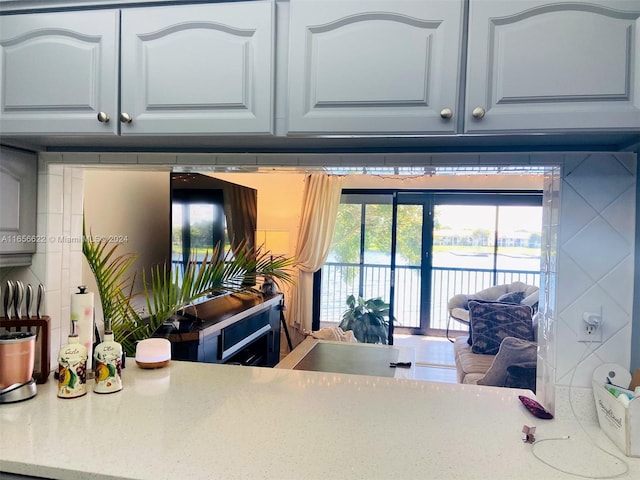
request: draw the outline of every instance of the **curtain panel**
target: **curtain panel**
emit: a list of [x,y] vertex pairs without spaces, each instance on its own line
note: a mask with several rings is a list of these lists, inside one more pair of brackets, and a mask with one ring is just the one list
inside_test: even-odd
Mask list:
[[289,323],[301,332],[311,330],[312,322],[313,290],[313,274],[321,268],[327,258],[331,245],[335,228],[335,223],[341,195],[344,176],[321,174],[312,174],[306,178],[304,191],[300,225],[296,250],[296,258],[297,262],[294,274],[296,282],[292,298],[292,313],[289,317]]

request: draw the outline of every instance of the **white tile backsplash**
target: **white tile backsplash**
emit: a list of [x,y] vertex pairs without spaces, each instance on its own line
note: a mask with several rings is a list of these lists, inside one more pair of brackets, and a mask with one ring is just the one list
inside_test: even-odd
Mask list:
[[583,197],[576,192],[573,187],[567,184],[563,189],[562,194],[562,204],[560,210],[560,215],[562,218],[562,234],[564,239],[569,239],[578,233],[578,231],[591,221],[595,219],[598,215],[597,211],[586,202]]
[[64,207],[64,179],[62,175],[53,174],[48,176],[48,182],[46,195],[47,201],[47,213],[54,214],[62,214]]
[[[565,154],[560,185],[560,213],[557,256],[558,268],[558,280],[554,299],[550,297],[541,308],[546,312],[545,321],[554,323],[546,328],[549,344],[539,350],[544,370],[539,375],[543,377],[553,371],[553,377],[547,379],[555,385],[553,394],[544,379],[540,389],[541,399],[555,411],[556,417],[575,415],[584,420],[595,420],[595,405],[591,388],[592,371],[603,363],[618,363],[628,369],[630,365],[632,308],[633,302],[635,223],[635,183],[636,159],[633,153],[580,154]],[[582,327],[582,312],[597,311],[603,308],[602,343],[585,344],[577,341],[577,330]],[[550,313],[555,303],[555,315]],[[549,192],[555,189],[549,183]],[[544,218],[554,217],[552,212]]]
[[570,239],[562,241],[561,250],[563,255],[569,256],[583,269],[592,280],[597,281],[624,259],[632,252],[633,239],[625,238],[614,229],[603,218],[599,216],[587,224]]
[[602,218],[626,239],[634,238],[635,220],[635,216],[629,216],[629,206],[635,202],[635,186],[631,186],[616,199],[612,203],[602,210]]
[[50,316],[51,340],[50,356],[52,368],[55,368],[60,345],[66,343],[69,332],[69,311],[70,295],[81,281],[82,262],[81,239],[82,206],[83,196],[83,168],[48,162],[59,162],[61,157],[44,154],[39,158],[38,191],[38,234],[45,237],[46,243],[38,245],[38,253],[34,255],[31,269],[46,288],[45,302],[43,306],[43,314]]
[[561,251],[558,260],[558,282],[557,291],[562,293],[556,297],[556,306],[557,311],[562,311],[570,305],[588,288],[593,284],[592,280],[584,270],[572,259]]
[[46,228],[46,232],[45,236],[47,241],[45,251],[48,253],[62,253],[62,238],[64,230],[63,225],[64,221],[62,212],[56,213],[49,212],[47,216]]
[[617,158],[615,154],[589,154],[572,170],[567,172],[564,177],[565,183],[570,186],[590,205],[599,213],[603,210],[623,192],[635,184],[635,178],[626,167]]
[[622,311],[629,315],[632,315],[632,304],[628,302],[629,298],[633,298],[633,283],[628,280],[634,276],[634,263],[629,259],[621,262],[607,273],[599,280],[598,285],[605,291],[609,298],[619,306]]

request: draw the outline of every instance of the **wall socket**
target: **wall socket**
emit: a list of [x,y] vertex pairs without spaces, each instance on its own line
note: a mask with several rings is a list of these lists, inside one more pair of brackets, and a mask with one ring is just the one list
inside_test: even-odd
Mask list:
[[593,312],[584,312],[580,322],[578,334],[578,342],[595,343],[602,342],[602,314]]

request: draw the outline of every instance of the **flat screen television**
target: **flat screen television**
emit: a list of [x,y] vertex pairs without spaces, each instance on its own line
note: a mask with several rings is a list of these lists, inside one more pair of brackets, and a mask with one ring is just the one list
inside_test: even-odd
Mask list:
[[257,191],[251,188],[218,179],[204,174],[171,172],[171,255],[172,269],[178,269],[182,272],[189,261],[201,261],[207,253],[211,256],[218,244],[224,245],[218,251],[221,257],[231,249],[235,251],[242,247],[250,254],[255,254],[257,218]]

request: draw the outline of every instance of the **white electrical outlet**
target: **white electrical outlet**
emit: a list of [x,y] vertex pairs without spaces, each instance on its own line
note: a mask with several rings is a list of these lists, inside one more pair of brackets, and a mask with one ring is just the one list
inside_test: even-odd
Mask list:
[[602,313],[584,312],[579,325],[578,338],[578,342],[595,343],[602,342]]

